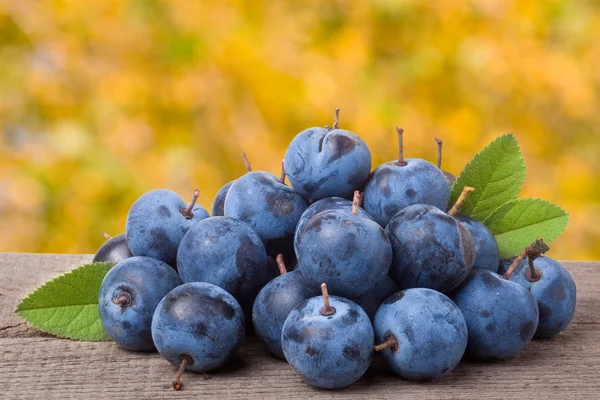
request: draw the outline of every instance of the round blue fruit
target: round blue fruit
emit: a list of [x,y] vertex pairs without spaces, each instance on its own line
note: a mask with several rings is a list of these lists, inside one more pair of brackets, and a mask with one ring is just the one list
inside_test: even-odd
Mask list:
[[225,217],[210,217],[199,222],[187,231],[180,244],[177,257],[177,263],[178,271],[184,282],[207,282],[218,286],[224,289],[232,295],[240,302],[250,297],[254,297],[266,282],[267,268],[268,261],[265,248],[259,236],[246,224],[236,219]]
[[505,359],[516,356],[520,352],[529,344],[535,333],[539,322],[539,313],[537,303],[531,292],[519,284],[509,281],[490,271],[481,269],[472,271],[462,285],[448,295],[455,302],[462,312],[468,327],[468,342],[467,349],[474,356],[481,359]]
[[207,283],[194,282],[184,284],[169,292],[161,301],[156,309],[152,322],[152,338],[160,354],[174,365],[179,366],[184,356],[192,360],[186,367],[189,371],[206,372],[217,369],[227,362],[237,351],[243,342],[244,334],[244,318],[240,306],[230,294],[217,286]]
[[102,324],[109,337],[125,349],[138,351],[154,349],[151,333],[151,325],[154,312],[161,299],[170,291],[182,283],[181,279],[175,270],[165,263],[151,258],[138,256],[125,259],[113,267],[104,278],[101,286],[99,298],[99,311]]
[[510,280],[520,284],[529,289],[537,301],[539,312],[539,323],[535,334],[535,338],[548,338],[556,335],[566,329],[574,316],[576,305],[576,285],[570,273],[558,262],[548,257],[538,257],[532,262],[538,275],[532,278],[527,257],[520,263],[510,276]]
[[224,204],[226,196],[230,188],[234,181],[230,181],[222,187],[219,190],[215,196],[214,200],[213,200],[211,212],[211,216],[224,216]]
[[316,285],[326,281],[332,294],[347,297],[360,297],[367,293],[388,274],[392,257],[390,242],[385,232],[376,222],[345,211],[335,210],[322,212],[312,217],[298,234],[296,245],[299,268],[305,276]]
[[293,236],[296,225],[302,214],[308,206],[305,200],[291,187],[279,182],[278,178],[268,172],[254,171],[246,174],[236,180],[230,188],[225,200],[225,216],[237,219],[249,225],[261,238],[265,242],[276,239],[280,239]]
[[177,251],[182,238],[189,228],[199,221],[210,216],[200,205],[195,205],[190,214],[186,216],[182,210],[186,210],[187,204],[175,192],[168,190],[153,190],[143,195],[135,201],[128,214],[126,222],[126,239],[129,247],[134,255],[151,257],[165,262],[174,267],[176,263]]
[[125,259],[133,256],[129,248],[124,234],[120,234],[109,239],[100,247],[94,256],[92,262],[113,262],[117,263]]
[[[315,215],[321,212],[331,210],[343,210],[348,212],[352,212],[352,201],[339,197],[328,197],[317,201],[310,205],[302,215],[297,225],[295,232],[294,245],[296,253],[298,252],[296,246],[298,233],[303,230],[304,225]],[[363,218],[372,219],[360,206],[357,210],[359,216]]]
[[400,211],[409,206],[417,204],[427,204],[446,211],[450,195],[450,189],[442,171],[427,160],[406,158],[406,165],[402,166],[396,161],[387,162],[379,166],[373,171],[366,184],[364,191],[363,207],[368,214],[383,227]]
[[459,308],[446,296],[434,290],[422,288],[415,288],[401,291],[387,298],[378,310],[373,323],[376,343],[389,343],[388,347],[381,351],[381,355],[394,372],[408,380],[437,380],[450,371],[459,363],[466,349],[468,335],[466,322]]
[[475,246],[472,236],[467,228],[454,218],[434,206],[420,204],[410,206],[397,213],[390,221],[386,228],[386,232],[390,240],[393,252],[393,259],[390,271],[390,277],[403,289],[418,287],[430,288],[444,293],[454,288],[462,282],[471,270],[475,257]]
[[493,235],[484,224],[467,216],[459,215],[455,217],[470,231],[474,241],[476,255],[472,269],[487,269],[493,272],[497,272],[500,261],[498,246]]
[[369,175],[371,167],[371,154],[365,142],[358,136],[352,132],[346,130],[321,128],[308,128],[300,133],[291,141],[284,158],[284,164],[286,173],[293,188],[305,198],[313,201],[332,196],[351,198],[354,191],[363,187]]
[[253,323],[256,334],[266,346],[270,352],[279,357],[284,358],[281,340],[282,328],[287,317],[293,308],[301,302],[308,299],[319,295],[318,287],[314,285],[311,281],[307,279],[298,271],[293,271],[281,275],[277,277],[264,286],[255,299],[252,314]]
[[319,296],[307,300],[297,305],[289,314],[284,324],[282,332],[282,345],[285,358],[298,374],[310,384],[316,387],[326,389],[339,389],[350,385],[360,378],[368,369],[373,351],[373,330],[369,318],[359,306],[350,300],[334,296],[329,297],[330,305],[335,308],[335,313],[331,315],[322,315],[321,311],[324,306],[323,297]]

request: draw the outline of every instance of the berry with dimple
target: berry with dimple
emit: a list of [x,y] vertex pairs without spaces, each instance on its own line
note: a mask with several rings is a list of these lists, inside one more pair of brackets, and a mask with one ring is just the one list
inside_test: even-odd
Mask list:
[[529,290],[518,284],[505,279],[489,270],[478,269],[472,271],[463,283],[448,295],[463,313],[468,329],[468,351],[474,356],[481,359],[504,359],[516,356],[529,344],[535,333],[539,322],[539,312],[537,302]]
[[[471,234],[467,228],[451,215],[460,207],[454,207],[450,212],[446,213],[431,205],[418,204],[407,207],[394,216],[386,228],[386,232],[390,239],[393,252],[393,259],[390,271],[390,277],[403,289],[418,287],[430,288],[442,292],[446,292],[456,287],[465,279],[472,267],[475,257],[475,245]],[[456,204],[464,202],[465,195]],[[470,189],[466,187],[465,194]]]
[[570,273],[558,262],[548,257],[539,256],[541,253],[550,249],[539,238],[534,245],[530,246],[513,262],[514,269],[504,275],[512,281],[519,283],[531,291],[537,302],[539,310],[539,323],[535,334],[535,338],[548,338],[556,335],[566,329],[574,316],[576,304],[576,285]]
[[241,307],[231,295],[217,286],[202,282],[194,282],[184,284],[172,290],[161,300],[154,314],[152,322],[152,337],[159,353],[171,363],[180,368],[173,382],[173,386],[176,390],[180,389],[182,384],[180,378],[185,369],[196,372],[207,372],[220,368],[237,352],[243,341],[244,335],[244,319]]
[[125,259],[133,256],[129,248],[124,233],[113,237],[104,232],[103,234],[107,240],[97,251],[93,258],[92,262],[112,262],[117,263]]
[[392,255],[392,251],[389,240],[384,230],[373,220],[360,217],[358,213],[359,194],[356,190],[354,204],[351,212],[343,210],[332,210],[324,211],[312,217],[298,233],[296,245],[299,267],[303,274],[317,286],[319,282],[326,281],[333,294],[346,297],[359,297],[365,295],[389,272]]
[[446,210],[450,194],[450,189],[444,175],[439,168],[426,160],[413,158],[404,159],[402,139],[403,130],[397,128],[400,144],[399,159],[382,164],[372,172],[365,186],[363,207],[368,214],[384,228],[396,213],[411,205],[418,204],[432,205],[442,210]]
[[151,325],[154,312],[161,299],[170,291],[182,283],[178,274],[166,263],[147,257],[129,257],[120,262],[111,269],[104,278],[101,286],[99,298],[99,309],[101,322],[109,337],[123,347],[129,350],[153,350],[154,346],[151,335]]
[[285,358],[301,377],[315,387],[326,389],[339,389],[350,385],[359,379],[368,369],[373,352],[374,335],[370,320],[363,310],[352,301],[336,296],[328,296],[325,284],[322,284],[323,295],[306,300],[296,306],[287,317],[282,330],[282,345]]
[[453,369],[460,361],[466,349],[468,335],[466,322],[459,308],[446,296],[431,289],[414,288],[398,292],[385,300],[377,312],[373,323],[376,343],[381,343],[375,347],[394,372],[407,379],[414,380],[436,380]]
[[369,175],[371,166],[371,154],[365,142],[358,136],[352,132],[338,128],[338,108],[333,128],[309,128],[299,133],[291,142],[286,152],[284,159],[286,173],[293,188],[305,198],[312,201],[328,197],[336,197],[351,198],[355,189],[362,189]]
[[265,248],[259,236],[253,231],[251,227],[240,221],[229,217],[210,217],[199,222],[188,230],[181,242],[178,252],[177,263],[178,271],[184,282],[206,282],[219,286],[234,296],[245,312],[245,316],[250,317],[253,301],[260,290],[266,283],[268,262]]
[[299,219],[308,206],[307,202],[291,187],[286,185],[283,179],[276,177],[272,174],[260,171],[252,171],[237,179],[230,188],[225,200],[224,211],[225,216],[237,219],[249,225],[261,238],[266,245],[271,241],[288,241],[292,243],[295,229]]
[[175,192],[168,190],[153,190],[143,195],[135,201],[128,214],[126,222],[126,237],[127,243],[133,254],[137,256],[147,256],[161,260],[175,267],[178,247],[185,233],[197,222],[209,216],[205,209],[195,203],[200,195],[196,189],[192,201],[187,205]]

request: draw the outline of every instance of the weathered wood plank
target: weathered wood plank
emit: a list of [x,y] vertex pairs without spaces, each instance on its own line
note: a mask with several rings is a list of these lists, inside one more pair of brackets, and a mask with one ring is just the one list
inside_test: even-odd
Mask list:
[[600,314],[598,310],[600,303],[600,263],[566,262],[578,285],[578,306],[575,320],[566,332],[551,340],[535,341],[519,357],[505,362],[487,363],[465,360],[450,375],[436,383],[417,383],[403,380],[387,371],[383,363],[376,359],[366,376],[350,388],[333,392],[314,389],[302,381],[286,363],[269,356],[256,339],[250,338],[237,358],[224,370],[206,377],[189,373],[184,376],[185,388],[180,392],[173,392],[169,385],[175,369],[158,355],[127,352],[110,342],[91,343],[54,339],[25,326],[13,312],[17,300],[47,280],[90,260],[90,256],[33,255],[27,254],[0,254],[0,398],[36,399],[43,398],[93,398],[112,399],[135,398],[282,398],[367,398],[374,399],[405,398],[415,399],[464,398],[484,399],[499,398],[596,398],[600,389],[600,332]]

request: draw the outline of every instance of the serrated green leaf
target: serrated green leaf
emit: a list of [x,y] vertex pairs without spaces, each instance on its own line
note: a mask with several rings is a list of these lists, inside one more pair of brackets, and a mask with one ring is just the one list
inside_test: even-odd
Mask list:
[[98,301],[101,283],[107,272],[116,264],[108,262],[102,262],[84,265],[48,282],[30,294],[18,304],[16,312],[34,327],[42,331],[59,337],[87,341],[94,341],[107,340],[108,338],[101,324],[98,306]]
[[493,233],[499,248],[501,258],[507,258],[517,255],[527,246],[540,237],[549,242],[561,235],[568,223],[569,217],[567,212],[555,204],[539,199],[518,199],[505,204],[494,211],[484,222],[488,229]]
[[453,186],[449,205],[454,204],[465,186],[474,187],[475,191],[471,193],[463,205],[461,213],[470,216],[479,221],[483,221],[495,210],[503,204],[516,199],[524,181],[526,173],[526,169],[517,140],[513,134],[506,134],[497,138],[473,157],[461,173]]

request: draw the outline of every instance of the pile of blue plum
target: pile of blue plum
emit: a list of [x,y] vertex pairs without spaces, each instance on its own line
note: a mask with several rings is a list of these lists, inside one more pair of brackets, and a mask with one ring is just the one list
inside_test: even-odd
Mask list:
[[438,165],[416,158],[403,158],[402,130],[398,128],[399,158],[371,169],[371,154],[365,142],[355,133],[338,128],[338,111],[332,127],[305,129],[292,140],[283,159],[281,176],[253,170],[244,155],[247,173],[222,187],[213,202],[211,215],[197,203],[198,190],[188,204],[171,190],[152,190],[135,201],[127,216],[125,233],[108,240],[97,252],[95,260],[117,262],[103,280],[99,300],[101,321],[110,338],[129,351],[157,351],[178,369],[172,386],[178,391],[184,370],[202,373],[218,370],[234,356],[247,336],[255,334],[273,355],[286,360],[305,381],[318,388],[337,389],[351,385],[365,373],[377,351],[395,373],[408,380],[436,380],[451,372],[466,353],[481,360],[501,360],[516,356],[535,338],[549,338],[563,331],[574,317],[577,287],[569,273],[559,262],[541,255],[549,249],[541,238],[512,260],[501,260],[495,239],[482,223],[460,214],[462,204],[473,188],[465,187],[456,204],[448,204],[455,177],[441,169],[441,143],[438,139]]

